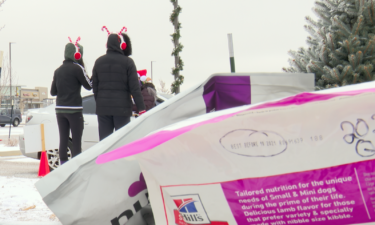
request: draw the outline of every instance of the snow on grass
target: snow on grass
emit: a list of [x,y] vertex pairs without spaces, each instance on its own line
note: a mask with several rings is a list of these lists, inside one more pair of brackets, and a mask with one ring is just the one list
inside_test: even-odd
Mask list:
[[18,178],[14,177],[8,177],[0,176],[0,222],[28,221],[39,222],[45,222],[58,221],[58,220],[45,204],[42,200],[40,195],[36,189],[34,185],[39,179]]

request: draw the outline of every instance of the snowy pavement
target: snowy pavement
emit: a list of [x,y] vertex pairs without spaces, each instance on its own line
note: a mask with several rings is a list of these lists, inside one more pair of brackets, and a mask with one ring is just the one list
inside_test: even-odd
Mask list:
[[42,200],[34,185],[40,178],[37,177],[39,166],[39,160],[32,159],[21,156],[15,156],[11,157],[0,157],[0,225],[30,225],[34,224],[43,225],[62,225],[53,213],[49,209]]
[[29,178],[38,178],[37,173],[38,175],[39,165],[39,160],[26,157],[22,156],[10,156],[6,157],[0,157],[0,176],[8,177]]

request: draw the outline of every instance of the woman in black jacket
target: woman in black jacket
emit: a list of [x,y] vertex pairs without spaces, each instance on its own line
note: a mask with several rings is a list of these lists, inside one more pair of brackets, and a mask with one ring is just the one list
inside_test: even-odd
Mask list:
[[81,39],[78,38],[75,44],[71,43],[66,44],[65,49],[65,59],[60,67],[55,70],[53,80],[51,87],[51,96],[57,96],[56,101],[56,114],[59,130],[60,138],[59,153],[61,165],[68,161],[67,150],[70,130],[71,132],[73,145],[71,151],[73,157],[74,157],[81,153],[81,142],[83,130],[82,99],[80,94],[82,85],[87,90],[92,90],[92,85],[90,79],[86,74],[82,58],[83,52],[83,47],[77,43]]

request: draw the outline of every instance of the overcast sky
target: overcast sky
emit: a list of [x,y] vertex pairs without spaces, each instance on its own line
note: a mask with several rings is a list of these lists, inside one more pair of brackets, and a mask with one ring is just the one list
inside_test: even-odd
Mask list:
[[[0,48],[7,56],[9,42],[16,42],[12,47],[12,70],[18,78],[18,84],[31,88],[38,86],[50,88],[54,70],[59,67],[64,59],[64,48],[69,36],[74,40],[79,36],[84,47],[84,59],[89,77],[92,73],[92,68],[96,59],[104,54],[107,34],[100,30],[104,24],[113,32],[117,32],[125,25],[133,45],[133,57],[138,70],[147,68],[149,77],[151,73],[151,61],[155,61],[153,65],[153,76],[155,85],[159,86],[158,80],[162,78],[169,86],[173,79],[171,69],[175,63],[171,53],[173,46],[170,36],[173,32],[173,26],[168,19],[174,7],[169,0],[57,0],[7,0],[0,10],[0,25],[6,25],[0,33]],[[287,66],[288,50],[306,46],[305,16],[309,15],[316,18],[311,9],[315,0],[180,0],[179,5],[183,8],[179,18],[182,25],[180,42],[185,46],[180,56],[186,65],[181,73],[186,78],[182,88],[183,90],[204,80],[213,73],[230,72],[227,33],[233,33],[236,72],[281,72],[282,67]]]

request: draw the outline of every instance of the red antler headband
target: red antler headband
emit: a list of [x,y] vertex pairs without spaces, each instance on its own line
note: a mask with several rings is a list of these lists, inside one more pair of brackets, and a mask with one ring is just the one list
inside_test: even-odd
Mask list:
[[[127,28],[125,27],[123,27],[117,35],[118,35],[121,43],[120,44],[120,48],[123,50],[125,50],[127,46],[127,45],[123,38],[122,33],[123,31],[127,32]],[[110,33],[111,34],[106,26],[103,26],[102,29],[103,32],[104,28],[107,32],[109,37]]]
[[[82,56],[80,52],[79,51],[78,41],[82,40],[80,39],[82,38],[78,37],[75,43],[74,44],[74,45],[76,49],[76,51],[74,55],[74,58],[77,60],[81,59],[81,55]],[[69,41],[72,43],[73,43],[70,37],[68,37]]]

